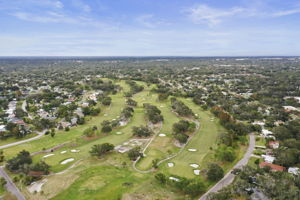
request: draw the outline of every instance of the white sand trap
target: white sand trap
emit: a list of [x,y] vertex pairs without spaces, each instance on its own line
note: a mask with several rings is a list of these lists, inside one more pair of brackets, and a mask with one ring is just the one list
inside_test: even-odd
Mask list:
[[195,114],[195,116],[198,116],[198,114]]
[[174,177],[169,177],[169,179],[174,181],[179,182],[179,179]]
[[40,192],[42,190],[42,186],[48,181],[47,179],[43,179],[43,180],[35,182],[32,183],[28,188],[28,189],[30,193],[34,193],[36,190],[36,192]]
[[170,162],[168,163],[168,167],[174,167],[174,163]]
[[45,158],[55,155],[53,154],[48,154],[44,156],[42,157]]
[[167,134],[162,134],[162,133],[158,135],[161,137],[165,137],[166,135]]
[[188,151],[192,152],[196,152],[197,150],[198,149],[194,149],[190,148],[192,149],[188,149]]
[[61,162],[60,164],[64,165],[70,162],[74,161],[74,158],[71,158],[67,159]]
[[190,166],[194,168],[198,168],[200,166],[197,164],[190,164]]
[[68,151],[62,151],[59,153],[64,154]]
[[196,169],[197,170],[193,170],[195,175],[200,175],[200,170]]
[[122,133],[124,132],[119,132],[121,131],[115,133],[118,135],[124,134]]
[[108,116],[108,114],[104,114],[104,116]]
[[116,119],[113,119],[114,122]]
[[72,153],[76,153],[80,152],[80,150],[72,149],[71,151]]

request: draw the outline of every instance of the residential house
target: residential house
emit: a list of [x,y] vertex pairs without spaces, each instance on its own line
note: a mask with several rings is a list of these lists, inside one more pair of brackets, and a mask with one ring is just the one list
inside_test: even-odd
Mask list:
[[271,171],[281,171],[281,172],[285,170],[285,167],[278,165],[265,162],[262,162],[259,164],[260,168],[269,167],[271,168]]

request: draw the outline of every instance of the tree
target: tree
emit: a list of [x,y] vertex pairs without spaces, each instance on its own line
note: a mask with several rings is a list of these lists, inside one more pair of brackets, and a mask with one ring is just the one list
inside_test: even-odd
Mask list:
[[32,159],[29,152],[24,150],[20,152],[19,152],[17,156],[7,161],[6,168],[10,171],[23,171],[25,165],[30,165],[32,163]]
[[5,157],[3,153],[3,150],[0,150],[0,163],[3,162]]
[[7,183],[7,182],[5,178],[1,177],[0,180],[0,184],[3,188]]
[[43,161],[41,161],[37,163],[30,167],[30,170],[34,171],[43,172],[45,174],[49,174],[49,172],[50,166],[46,163]]
[[159,159],[155,158],[157,159],[152,160],[152,167],[156,169],[158,168],[158,165]]
[[224,175],[224,171],[223,170],[218,164],[213,163],[209,165],[209,170],[208,168],[207,176],[208,180],[213,181],[217,181],[221,179]]
[[137,106],[137,102],[130,98],[128,98],[126,102],[127,105],[130,106],[136,107]]
[[90,127],[90,128],[85,129],[83,133],[83,135],[88,136],[86,137],[91,137],[95,134],[95,130],[94,132],[93,128]]
[[144,126],[139,126],[141,127],[135,127],[131,128],[133,129],[133,136],[142,137],[149,137],[152,133],[148,128]]
[[166,184],[167,180],[166,176],[162,173],[159,173],[155,175],[155,179],[160,183],[162,184]]
[[53,128],[51,131],[51,137],[54,137],[55,135],[55,130]]
[[111,99],[112,101],[111,97],[104,97],[102,100],[102,104],[106,106],[110,105],[111,103]]
[[193,197],[194,197],[200,194],[205,191],[206,188],[204,184],[201,180],[195,179],[194,179],[188,183],[183,189],[184,192],[189,195]]
[[91,155],[94,156],[100,157],[105,154],[113,150],[114,149],[114,145],[109,143],[102,143],[104,144],[99,144],[92,146],[92,148],[90,152]]
[[134,147],[136,148],[132,148],[132,149],[128,151],[128,156],[130,160],[136,160],[138,157],[144,155],[140,152],[141,148],[139,147]]

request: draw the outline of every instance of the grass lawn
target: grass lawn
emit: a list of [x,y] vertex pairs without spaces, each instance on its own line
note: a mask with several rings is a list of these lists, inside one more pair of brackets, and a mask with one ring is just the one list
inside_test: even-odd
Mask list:
[[261,146],[265,146],[266,145],[266,141],[265,138],[261,137],[256,137],[256,140],[255,145]]

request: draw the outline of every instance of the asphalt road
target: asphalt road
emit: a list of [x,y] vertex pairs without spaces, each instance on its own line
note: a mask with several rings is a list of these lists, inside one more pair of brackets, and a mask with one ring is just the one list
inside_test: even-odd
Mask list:
[[26,200],[22,193],[20,191],[10,178],[4,170],[2,165],[0,168],[0,176],[4,178],[7,182],[6,186],[7,190],[17,197],[18,200]]
[[[224,187],[227,186],[232,183],[235,177],[235,175],[231,174],[231,169],[219,182],[203,195],[201,196],[199,200],[206,200],[207,197],[209,193],[211,193],[216,192],[220,190]],[[235,165],[233,169],[240,168],[241,168],[247,164],[255,147],[255,136],[254,134],[250,134],[250,138],[249,145],[247,152],[245,153],[243,158]]]
[[0,146],[0,149],[3,149],[14,146],[25,143],[31,141],[36,140],[43,136],[47,130],[45,130],[41,132],[37,132],[38,135],[34,137],[24,140],[8,144]]

